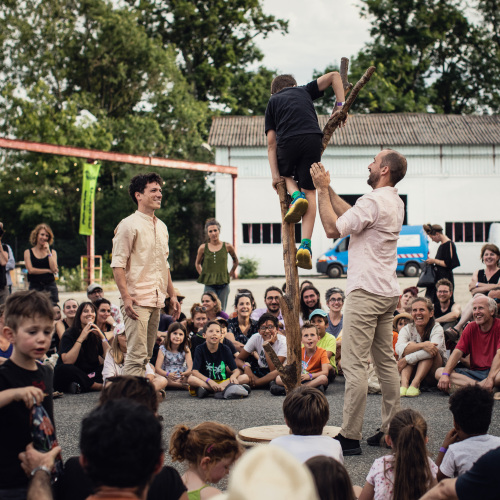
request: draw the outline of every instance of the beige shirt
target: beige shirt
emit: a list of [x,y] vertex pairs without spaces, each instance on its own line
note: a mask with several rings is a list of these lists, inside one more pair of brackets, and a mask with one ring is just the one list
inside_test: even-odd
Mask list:
[[155,216],[151,217],[136,210],[135,213],[124,219],[116,226],[113,244],[111,268],[125,268],[127,286],[130,296],[136,300],[140,306],[149,307],[164,307],[168,282],[168,275],[169,265],[167,260],[169,253],[168,241],[169,237],[166,225]]
[[336,223],[337,228],[342,238],[350,234],[346,295],[359,288],[374,294],[386,297],[394,297],[400,295],[400,288],[396,277],[397,257],[397,244],[404,217],[404,205],[398,194],[397,189],[393,187],[383,187],[374,190],[358,199],[355,205],[341,216]]

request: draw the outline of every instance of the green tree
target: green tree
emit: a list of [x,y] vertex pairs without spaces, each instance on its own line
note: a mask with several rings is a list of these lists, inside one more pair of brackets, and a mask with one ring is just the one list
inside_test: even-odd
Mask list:
[[[180,62],[180,67],[188,82],[192,85],[193,93],[198,100],[220,106],[227,112],[246,114],[260,110],[267,102],[269,85],[265,85],[270,77],[270,71],[263,68],[253,71],[247,70],[248,65],[257,63],[263,59],[263,54],[254,41],[257,36],[265,37],[274,32],[287,33],[288,22],[264,13],[261,0],[169,0],[127,0],[130,5],[141,12],[141,20],[150,35],[160,37],[165,47],[175,46]],[[253,84],[263,85],[265,97],[261,92],[251,88]]]

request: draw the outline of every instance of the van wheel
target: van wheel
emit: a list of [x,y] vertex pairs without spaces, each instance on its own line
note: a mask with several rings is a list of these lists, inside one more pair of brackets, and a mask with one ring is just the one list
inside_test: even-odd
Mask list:
[[328,267],[327,272],[327,273],[329,277],[334,279],[339,278],[342,276],[342,270],[340,266],[336,265],[332,265]]
[[407,277],[414,277],[418,276],[420,271],[420,267],[417,263],[413,262],[406,264],[405,268],[404,269],[404,275]]

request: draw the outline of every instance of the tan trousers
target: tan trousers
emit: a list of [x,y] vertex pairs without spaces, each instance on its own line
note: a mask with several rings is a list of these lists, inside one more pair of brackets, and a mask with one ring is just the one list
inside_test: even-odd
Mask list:
[[398,297],[384,297],[367,292],[361,289],[356,289],[348,295],[344,312],[342,347],[342,367],[345,378],[345,392],[342,429],[341,433],[344,437],[357,440],[361,440],[363,420],[366,406],[368,386],[367,368],[369,356],[372,361],[381,386],[382,396],[382,424],[380,428],[382,432],[387,432],[391,418],[400,410],[400,380],[392,345],[392,328],[393,314],[398,302]]
[[124,305],[121,302],[120,307],[124,320],[126,339],[127,337],[127,353],[124,364],[123,375],[129,375],[144,376],[146,366],[152,356],[158,330],[160,314],[160,308],[146,307],[134,305],[134,309],[139,316],[138,320],[133,320],[126,315]]

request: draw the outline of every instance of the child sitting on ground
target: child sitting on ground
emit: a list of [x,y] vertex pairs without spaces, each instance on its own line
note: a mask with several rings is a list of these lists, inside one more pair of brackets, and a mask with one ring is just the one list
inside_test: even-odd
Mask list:
[[[316,387],[324,393],[328,385],[328,376],[330,364],[325,350],[317,346],[319,339],[317,327],[311,323],[307,322],[301,328],[303,345],[301,353],[302,367],[301,383],[312,387]],[[276,395],[285,395],[286,393],[282,379],[278,376],[275,383],[271,388],[271,394]]]
[[436,476],[438,468],[428,456],[426,444],[428,440],[427,433],[427,425],[425,420],[417,411],[410,409],[405,409],[398,412],[390,422],[388,433],[385,437],[387,445],[392,448],[394,454],[384,456],[375,460],[368,475],[359,500],[386,499],[394,499],[417,500],[436,483]]
[[[187,321],[187,330],[193,339],[197,334],[201,339],[203,329],[208,320],[205,307],[199,303],[195,303],[191,308],[191,317]],[[192,348],[193,356],[195,348]]]
[[399,333],[403,327],[412,322],[413,320],[412,316],[408,313],[404,312],[406,313],[401,313],[395,316],[393,320],[393,348],[396,358],[398,358],[395,349],[397,342]]
[[[221,337],[220,342],[229,348],[233,356],[236,357],[239,353],[234,345],[226,336],[227,332],[228,322],[225,318],[217,317],[215,321],[217,321],[220,326],[221,330]],[[192,336],[190,340],[191,346],[191,354],[193,358],[198,346],[205,343],[205,340],[207,323],[205,323],[202,330]]]
[[316,309],[310,314],[309,319],[310,322],[317,327],[319,338],[318,347],[325,349],[328,358],[330,362],[328,378],[329,382],[334,382],[337,373],[336,360],[336,340],[334,336],[326,331],[328,324],[328,313],[321,309]]
[[2,442],[0,456],[0,492],[7,489],[6,498],[25,498],[29,480],[22,468],[18,456],[33,439],[31,433],[31,410],[34,405],[42,405],[53,424],[52,377],[54,371],[38,362],[44,357],[50,346],[54,327],[54,312],[52,304],[47,295],[34,290],[16,292],[6,299],[4,335],[13,346],[12,356],[0,366],[0,420],[2,427]]
[[292,75],[279,75],[271,82],[271,96],[265,112],[265,129],[268,145],[268,155],[272,176],[273,189],[284,178],[287,190],[293,199],[284,220],[289,223],[298,223],[302,218],[302,241],[296,255],[297,266],[307,269],[312,269],[311,239],[316,215],[316,190],[310,174],[311,165],[320,161],[323,135],[318,123],[318,119],[314,108],[313,101],[323,96],[323,91],[332,85],[337,101],[336,110],[343,106],[345,95],[341,78],[338,72],[330,72],[303,86],[299,86]]
[[168,380],[168,388],[183,389],[188,389],[188,379],[191,374],[193,363],[190,349],[189,349],[186,329],[180,322],[174,322],[169,327],[164,341],[160,348],[156,363],[156,373],[164,377]]
[[351,480],[347,471],[343,464],[331,457],[320,455],[308,459],[305,463],[313,475],[320,499],[323,500],[357,500],[358,497],[362,490],[360,486],[353,486]]
[[221,329],[218,321],[209,321],[206,326],[206,330],[205,334],[206,342],[199,346],[195,351],[192,373],[188,380],[191,390],[191,394],[194,395],[194,390],[200,399],[205,398],[209,393],[216,394],[217,398],[232,399],[244,397],[248,396],[250,388],[239,385],[238,378],[242,373],[237,367],[235,360],[229,348],[220,343],[221,335]]
[[188,461],[188,468],[182,477],[183,482],[188,490],[188,500],[203,500],[221,493],[218,489],[207,484],[211,483],[216,484],[228,474],[231,466],[243,452],[237,440],[235,432],[228,426],[215,422],[204,422],[190,429],[187,425],[177,425],[171,434],[169,451],[173,461]]
[[493,395],[485,389],[476,385],[462,388],[456,391],[450,398],[449,404],[453,419],[453,427],[446,436],[440,449],[436,462],[439,468],[437,476],[438,480],[460,476],[471,469],[475,462],[490,450],[500,447],[500,438],[487,434],[491,421],[494,403]]
[[297,458],[300,462],[304,462],[310,458],[319,455],[329,456],[343,463],[343,453],[339,442],[331,437],[322,435],[325,426],[329,418],[329,405],[325,395],[315,388],[304,385],[290,392],[286,397],[283,404],[283,412],[286,425],[290,428],[291,434],[273,439],[270,444],[284,449]]
[[[252,335],[241,351],[236,361],[238,366],[244,373],[239,378],[240,383],[248,384],[253,388],[257,387],[266,388],[277,378],[278,372],[272,360],[264,348],[264,343],[269,343],[282,364],[286,361],[287,351],[286,337],[278,333],[278,320],[273,314],[265,313],[259,319],[257,323],[258,334]],[[257,363],[249,363],[245,361],[254,353],[258,353],[258,359]]]

